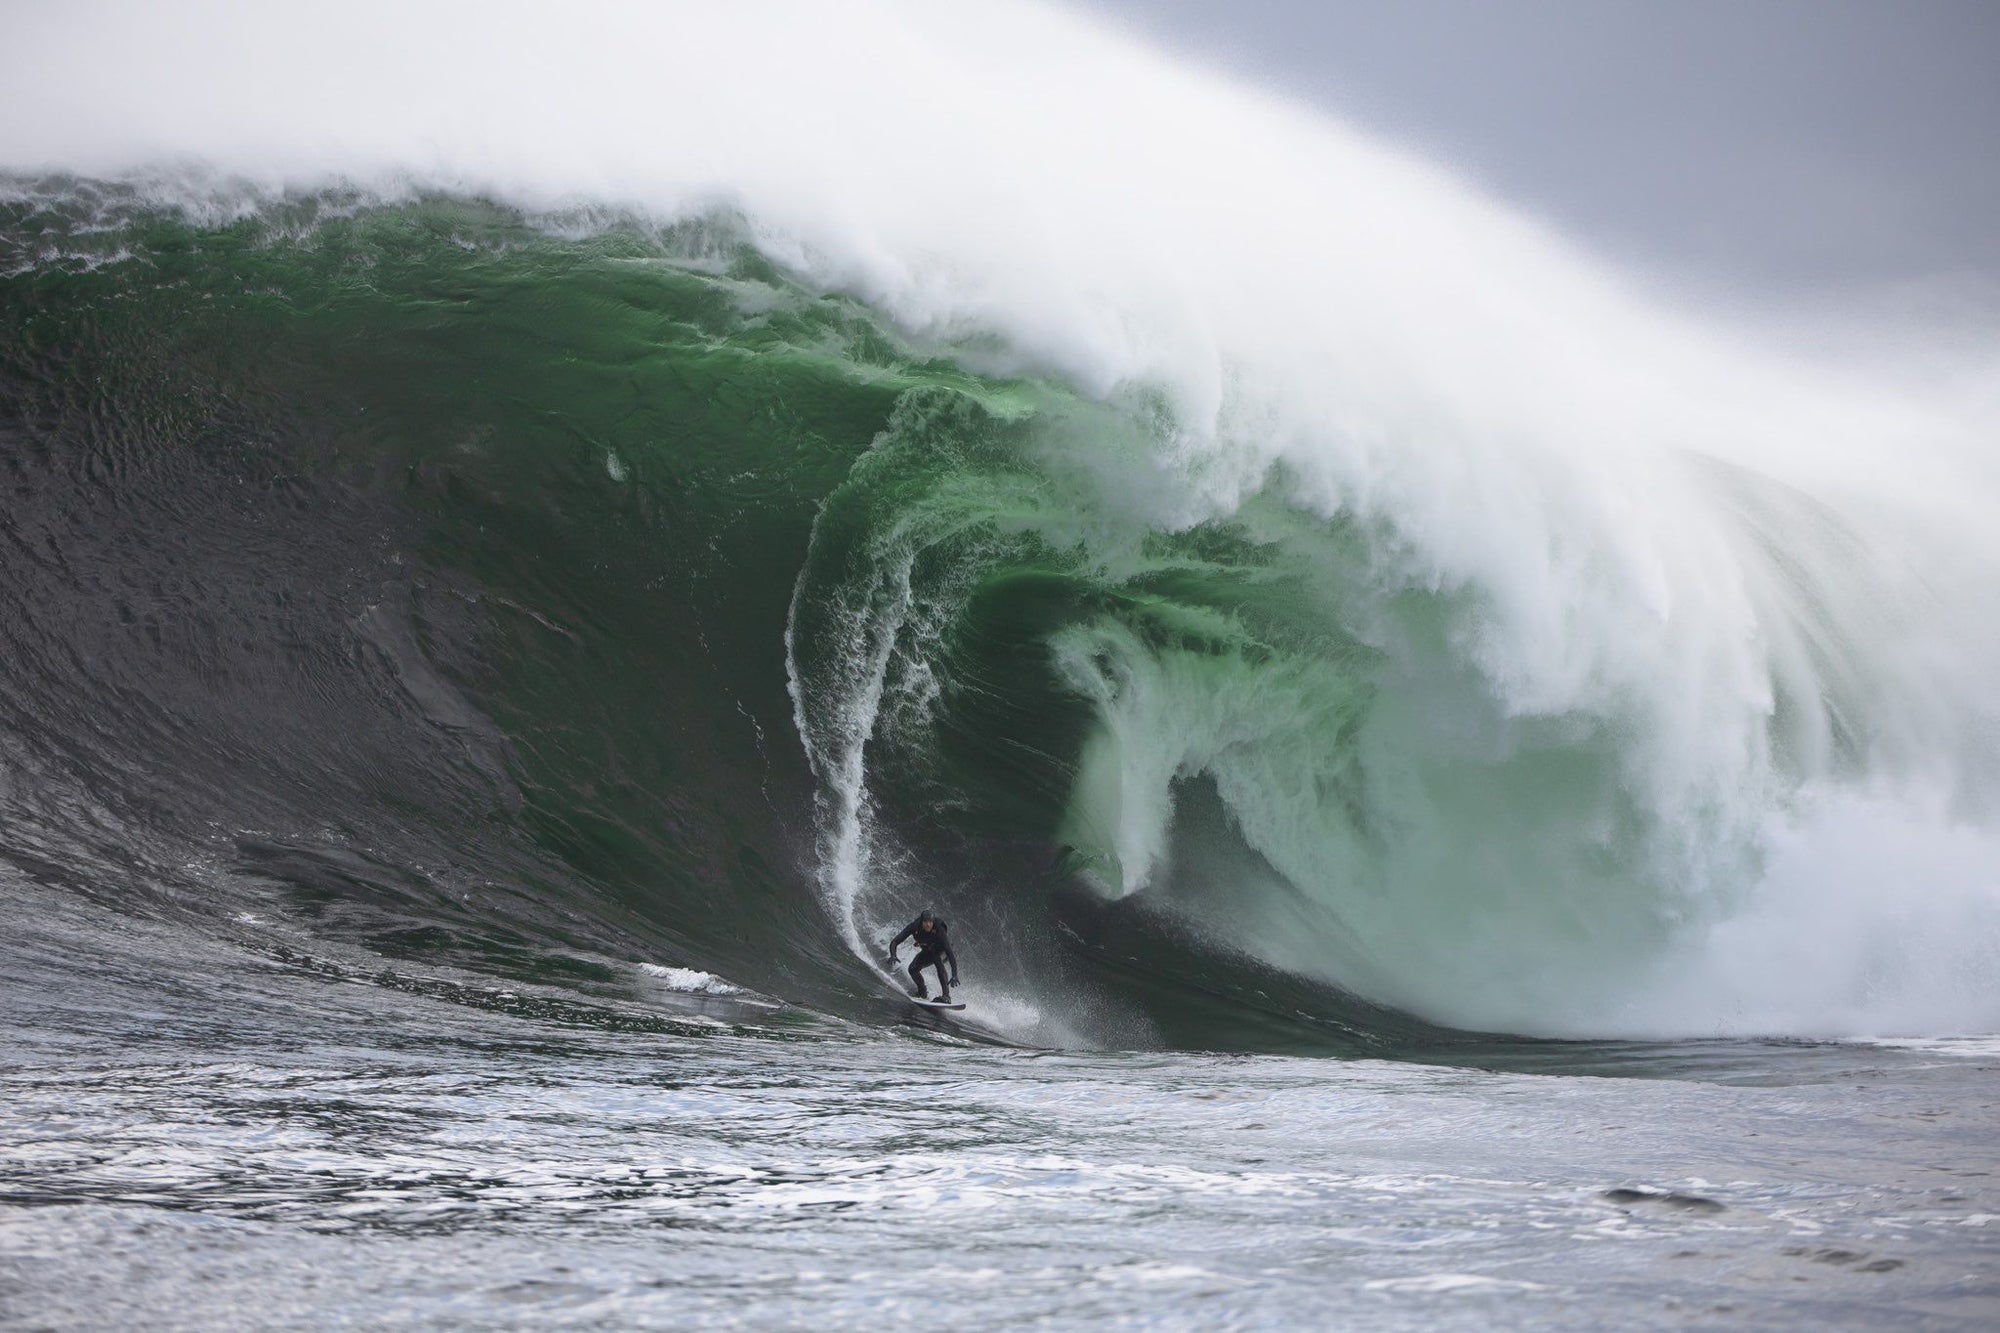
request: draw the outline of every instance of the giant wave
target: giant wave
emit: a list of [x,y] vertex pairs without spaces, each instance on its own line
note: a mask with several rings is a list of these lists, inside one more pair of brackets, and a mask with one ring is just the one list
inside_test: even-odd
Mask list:
[[814,1004],[861,992],[880,931],[922,898],[960,920],[1019,1040],[1228,1042],[1185,1018],[1187,996],[1219,993],[1368,1036],[1416,1019],[1466,1029],[1561,1035],[1988,1031],[2000,1022],[1994,487],[1987,420],[1863,377],[1820,370],[1660,304],[1530,222],[1334,124],[1171,63],[1057,10],[888,5],[744,7],[719,16],[592,8],[552,29],[510,10],[213,7],[216,24],[108,5],[32,15],[4,60],[7,432],[13,454],[7,719],[17,864],[86,888],[123,874],[172,899],[220,892],[204,875],[276,885],[389,954],[446,946],[540,960],[649,948]]

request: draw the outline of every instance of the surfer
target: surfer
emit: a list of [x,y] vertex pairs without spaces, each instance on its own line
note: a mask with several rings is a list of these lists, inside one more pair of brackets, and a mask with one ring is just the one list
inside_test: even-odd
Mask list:
[[[921,974],[925,967],[934,967],[938,975],[942,1001],[949,1004],[951,997],[950,987],[958,983],[956,959],[948,940],[947,923],[926,908],[920,916],[895,937],[889,945],[889,961],[892,968],[897,964],[897,948],[904,940],[912,937],[919,951],[909,966],[908,971],[914,985],[914,995],[919,999],[928,999],[926,984]],[[947,962],[950,968],[949,980],[945,979]]]

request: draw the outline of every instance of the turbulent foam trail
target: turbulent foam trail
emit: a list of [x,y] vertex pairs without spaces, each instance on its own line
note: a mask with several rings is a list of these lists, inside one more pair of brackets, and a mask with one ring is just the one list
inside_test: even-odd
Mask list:
[[[908,673],[922,674],[922,660],[898,649],[906,636],[920,632],[913,624],[912,552],[891,534],[889,549],[869,551],[872,577],[831,606],[807,607],[804,580],[795,596],[785,634],[789,689],[794,703],[794,720],[819,785],[817,796],[819,828],[818,875],[832,915],[856,956],[872,959],[878,951],[869,941],[893,915],[872,912],[865,901],[870,885],[881,886],[894,875],[893,865],[879,853],[868,781],[867,749],[882,721],[885,700],[898,664]],[[818,645],[832,645],[830,679],[805,680],[800,673],[802,635]],[[922,884],[892,886],[921,893]]]
[[[857,954],[900,883],[975,883],[991,849],[1061,842],[1070,868],[1109,900],[1152,905],[1208,945],[1452,1024],[1533,1032],[1952,1030],[2000,1025],[2000,705],[1989,667],[2000,647],[1991,421],[1795,361],[1647,302],[1550,235],[1434,172],[1302,111],[1180,67],[1073,16],[1032,5],[750,5],[698,16],[589,6],[551,30],[493,8],[295,12],[215,3],[201,14],[88,4],[30,15],[0,67],[0,167],[136,176],[142,196],[215,219],[339,181],[360,200],[485,192],[583,239],[636,212],[656,223],[723,215],[799,289],[853,299],[929,372],[836,486],[804,489],[825,502],[790,595],[785,647],[795,722],[819,784],[819,882]],[[997,930],[1049,930],[1020,883],[988,885]]]

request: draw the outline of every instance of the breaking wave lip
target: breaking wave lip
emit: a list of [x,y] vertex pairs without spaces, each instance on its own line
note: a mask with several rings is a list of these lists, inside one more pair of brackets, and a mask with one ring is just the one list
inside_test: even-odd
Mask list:
[[[2000,1024],[1992,967],[2000,934],[2000,704],[1986,665],[2000,656],[1991,422],[1853,375],[1833,376],[1648,302],[1532,224],[1326,120],[1177,66],[1099,27],[1042,6],[871,4],[831,12],[810,4],[672,17],[608,6],[554,31],[444,7],[407,16],[376,5],[325,15],[219,3],[166,16],[142,6],[82,6],[28,16],[0,70],[0,164],[112,174],[150,168],[157,197],[217,204],[219,181],[250,196],[342,179],[378,199],[432,186],[543,209],[590,200],[670,219],[721,206],[741,217],[758,246],[811,288],[853,294],[906,337],[984,373],[1060,379],[1103,433],[1041,440],[1041,463],[1081,504],[1098,573],[1129,589],[1146,543],[1232,523],[1362,590],[1332,611],[1371,659],[1373,814],[1345,838],[1326,836],[1344,788],[1300,721],[1328,688],[1310,651],[1242,635],[1147,637],[1116,617],[1070,627],[1068,682],[1096,705],[1074,825],[1109,897],[1165,893],[1191,780],[1210,784],[1247,873],[1270,876],[1252,914],[1226,898],[1184,904],[1235,946],[1304,968],[1325,959],[1369,997],[1456,1025],[1567,1035],[1987,1029]],[[860,880],[895,857],[871,832],[869,747],[884,716],[889,658],[874,649],[949,608],[935,587],[849,627],[859,666],[801,725],[836,815],[826,882],[833,916],[861,957]],[[662,48],[700,53],[668,80],[652,66]],[[484,58],[431,64],[471,40]],[[204,162],[193,184],[161,162]]]

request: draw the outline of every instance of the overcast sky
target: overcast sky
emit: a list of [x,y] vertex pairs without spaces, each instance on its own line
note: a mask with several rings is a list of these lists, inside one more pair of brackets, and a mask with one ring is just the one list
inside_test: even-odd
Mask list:
[[1990,289],[2000,284],[2000,0],[1227,0],[1080,0],[1178,49],[1336,111],[1348,120],[1420,149],[1606,254],[1669,281],[1756,298],[1805,298],[1914,283],[1936,287],[1961,274]]

